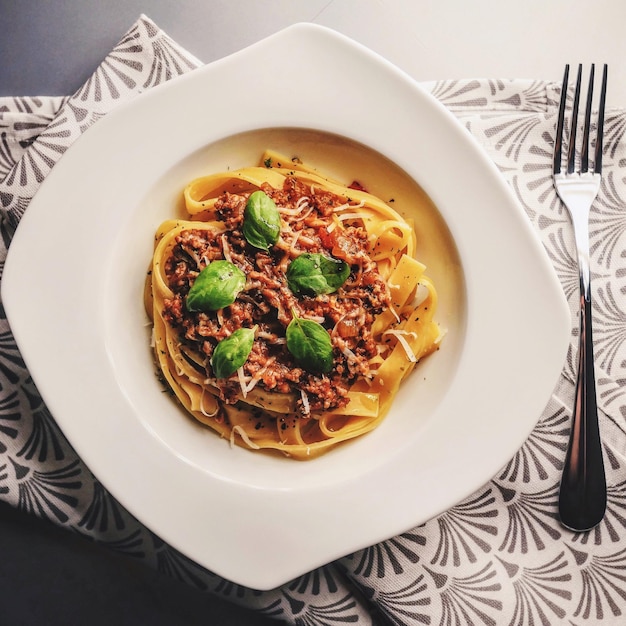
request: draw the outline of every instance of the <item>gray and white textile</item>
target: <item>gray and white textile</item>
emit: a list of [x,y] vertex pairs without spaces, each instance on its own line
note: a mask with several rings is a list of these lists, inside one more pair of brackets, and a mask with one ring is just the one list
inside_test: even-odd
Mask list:
[[[572,308],[572,346],[554,394],[532,434],[506,466],[485,486],[446,513],[404,534],[341,559],[271,591],[259,592],[239,586],[207,571],[168,546],[118,504],[69,445],[42,400],[23,362],[3,312],[0,308],[0,498],[23,511],[41,517],[165,572],[201,590],[220,596],[288,623],[308,625],[325,624],[474,624],[501,625],[626,623],[626,148],[626,108],[607,112],[602,186],[591,217],[591,232],[597,374],[608,488],[608,509],[604,521],[591,532],[577,534],[560,527],[557,515],[558,484],[570,425],[578,325],[578,274],[570,219],[554,191],[551,175],[551,151],[560,86],[555,83],[508,80],[467,80],[430,83],[424,86],[462,121],[468,131],[482,144],[523,205],[555,268]],[[15,227],[46,175],[80,134],[115,106],[160,83],[202,65],[143,15],[82,87],[70,97],[0,97],[0,204],[2,239],[0,270]],[[533,294],[528,294],[528,324],[541,324],[532,314]]]

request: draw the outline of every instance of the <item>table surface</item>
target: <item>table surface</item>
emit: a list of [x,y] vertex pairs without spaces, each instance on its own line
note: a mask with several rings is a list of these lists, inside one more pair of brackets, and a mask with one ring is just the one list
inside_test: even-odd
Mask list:
[[[0,60],[0,96],[23,95],[68,95],[77,89],[142,12],[146,14],[173,38],[205,63],[241,49],[291,24],[306,21],[331,27],[370,47],[420,81],[450,78],[509,78],[560,79],[564,63],[609,63],[609,78],[608,106],[626,106],[626,38],[622,36],[626,5],[618,0],[598,0],[592,4],[578,0],[526,0],[522,3],[509,0],[424,0],[417,2],[410,0],[274,0],[267,2],[248,0],[181,0],[177,2],[128,0],[69,0],[59,3],[30,0],[0,0]],[[265,624],[267,620],[250,616],[171,582],[72,537],[70,542],[64,532],[26,519],[3,505],[0,509],[0,576],[5,598],[19,596],[29,601],[19,602],[21,623],[34,623],[45,607],[47,624],[68,623],[62,609],[66,595],[81,596],[93,616],[93,606],[109,610],[103,623],[164,623],[177,614],[176,623]],[[87,568],[91,572],[87,589],[83,581]],[[176,607],[185,606],[184,613],[176,613]]]

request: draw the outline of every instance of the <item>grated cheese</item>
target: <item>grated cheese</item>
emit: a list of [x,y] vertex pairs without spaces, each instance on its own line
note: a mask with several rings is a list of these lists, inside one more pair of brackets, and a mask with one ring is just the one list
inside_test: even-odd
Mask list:
[[383,335],[389,334],[395,336],[405,351],[406,355],[410,362],[415,363],[418,361],[413,351],[405,337],[407,335],[413,336],[415,338],[417,335],[413,332],[409,332],[402,330],[388,330],[383,333]]
[[312,212],[314,208],[313,206],[309,206],[307,211],[302,215],[298,216],[295,220],[296,221],[301,221],[305,219]]
[[396,311],[394,306],[391,303],[389,306],[389,309],[392,313],[396,319],[396,320],[399,324],[401,321],[401,319],[399,315]]
[[326,228],[327,233],[329,233],[333,232],[336,227],[337,227],[338,223],[337,221],[334,221],[330,223]]
[[291,243],[289,248],[289,252],[293,254],[296,254],[297,252],[295,248],[295,244],[296,244],[299,238],[302,233],[302,231],[297,231]]
[[340,324],[346,319],[347,315],[348,314],[343,314],[340,318],[335,324],[330,334],[334,337],[337,333],[339,324]]
[[[174,357],[175,370],[178,376],[182,376],[184,375],[184,371],[181,364],[180,363],[180,357],[176,357],[175,359]],[[180,348],[180,344],[178,344],[177,348]]]
[[188,249],[190,250],[186,250],[186,251],[189,255],[195,262],[198,269],[198,270],[202,270],[202,266],[201,262],[204,258],[204,256],[199,256],[197,251],[192,249]]
[[261,379],[263,375],[267,370],[272,363],[276,360],[275,355],[269,359],[264,366],[257,371],[246,386],[246,393],[249,393],[256,385]]
[[230,246],[228,242],[226,234],[223,234],[221,238],[224,257],[226,260],[232,263],[232,259]]
[[430,291],[426,286],[421,283],[418,283],[414,299],[413,298],[412,306],[415,308],[424,302],[429,295]]
[[337,216],[339,220],[343,221],[351,219],[364,219],[368,217],[369,216],[365,213],[361,212],[355,212],[351,213],[344,213],[340,215]]
[[244,398],[248,397],[247,396],[247,381],[244,373],[243,366],[242,366],[237,369],[238,380],[242,391],[242,393]]
[[308,202],[311,199],[307,196],[302,196],[297,202],[294,208],[290,209],[283,207],[279,207],[279,212],[284,215],[295,216],[302,212],[305,208],[309,206]]
[[303,315],[302,318],[303,319],[314,321],[320,324],[323,324],[325,320],[325,317],[321,316]]
[[310,404],[308,399],[308,395],[306,393],[303,389],[300,389],[300,391],[302,402],[303,408],[303,412],[306,416],[310,414]]
[[239,425],[235,425],[232,429],[230,435],[230,443],[232,448],[235,444],[235,434],[239,434],[244,443],[249,447],[257,450],[261,447],[254,442],[253,442],[243,428]]
[[444,337],[447,333],[447,329],[441,329],[440,327],[439,331],[439,335],[434,341],[435,344],[438,345],[440,344]]
[[333,210],[336,214],[336,212],[351,208],[353,209],[356,208],[360,208],[364,206],[365,202],[364,199],[357,204],[351,204],[347,202],[337,207],[333,208]]
[[307,207],[310,199],[308,196],[303,196],[297,201],[296,205],[296,209],[297,208],[303,209],[306,204]]
[[258,331],[256,337],[270,340],[274,344],[286,344],[286,337],[279,337],[272,333],[267,332],[263,331]]
[[357,357],[351,349],[346,346],[344,346],[341,351],[342,351],[342,354],[348,358],[348,360],[358,361]]
[[203,387],[200,399],[200,410],[202,414],[206,417],[210,418],[214,417],[218,414],[219,410],[219,405],[216,404],[216,406],[215,410],[211,413],[209,413],[205,410],[204,405],[204,398],[206,391],[204,387]]

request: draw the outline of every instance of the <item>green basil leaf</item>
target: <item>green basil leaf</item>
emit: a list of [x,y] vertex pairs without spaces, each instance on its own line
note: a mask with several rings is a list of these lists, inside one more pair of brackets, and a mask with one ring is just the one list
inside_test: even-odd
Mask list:
[[248,243],[254,247],[266,251],[277,242],[280,234],[280,215],[277,207],[273,200],[262,191],[255,191],[250,196],[247,202],[244,212],[243,233]]
[[252,349],[255,333],[255,329],[240,328],[229,336],[218,343],[214,350],[210,360],[213,371],[216,378],[227,378],[239,369],[246,361]]
[[218,260],[212,262],[202,270],[189,290],[186,300],[188,311],[215,311],[233,303],[238,295],[244,288],[246,281],[245,273],[227,260]]
[[298,318],[294,315],[286,330],[286,341],[288,350],[294,357],[296,363],[308,371],[314,373],[327,373],[332,369],[333,363],[332,345],[330,336],[326,329],[315,321]]
[[317,253],[303,253],[292,261],[289,266],[286,274],[289,287],[294,294],[299,295],[305,294],[316,295],[332,293],[342,286],[349,275],[350,271],[349,265],[343,261]]

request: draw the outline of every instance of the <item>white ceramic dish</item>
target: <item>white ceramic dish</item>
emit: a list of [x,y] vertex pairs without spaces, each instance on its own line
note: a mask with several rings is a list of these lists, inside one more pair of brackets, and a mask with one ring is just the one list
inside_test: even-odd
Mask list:
[[[142,522],[176,548],[218,574],[246,586],[267,590],[322,564],[406,530],[442,512],[488,481],[512,456],[536,423],[556,382],[568,346],[570,315],[557,279],[524,214],[491,163],[449,113],[399,70],[363,47],[325,28],[304,24],[291,27],[247,49],[155,89],[99,121],[62,157],[30,205],[12,243],[3,278],[3,298],[13,331],[38,388],[68,439],[105,486]],[[348,181],[356,178],[384,197],[390,193],[409,215],[410,197],[424,189],[434,204],[417,216],[421,257],[440,290],[439,321],[449,330],[440,351],[422,363],[400,393],[389,416],[375,432],[310,462],[298,462],[238,449],[188,418],[162,389],[155,376],[141,294],[156,225],[174,214],[185,182],[201,174],[255,163],[265,146],[283,150]]]

